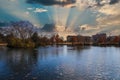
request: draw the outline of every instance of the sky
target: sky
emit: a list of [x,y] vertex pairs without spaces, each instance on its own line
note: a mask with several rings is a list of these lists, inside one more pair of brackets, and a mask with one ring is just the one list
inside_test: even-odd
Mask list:
[[109,35],[120,35],[120,0],[0,0],[0,25],[1,27],[3,23],[8,23],[12,21],[29,21],[34,25],[41,28],[44,27],[45,24],[55,24],[56,26],[55,30],[62,35],[74,34],[91,35],[99,33],[106,33]]

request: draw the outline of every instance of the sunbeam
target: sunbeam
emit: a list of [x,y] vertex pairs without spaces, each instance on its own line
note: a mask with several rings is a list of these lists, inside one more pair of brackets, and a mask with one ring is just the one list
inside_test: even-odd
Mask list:
[[[69,14],[69,18],[67,23],[67,27],[72,28],[74,27],[75,22],[80,14],[82,13],[76,9],[72,9]],[[74,11],[74,12],[73,13],[73,11]]]
[[54,20],[55,24],[58,24],[59,20],[58,19],[58,12],[57,8],[58,10],[57,6],[54,6],[54,14],[53,12]]
[[62,26],[66,27],[67,20],[69,15],[70,9],[71,8],[66,8],[55,6],[54,7],[54,12],[53,16],[54,14],[54,19],[56,26]]
[[[50,23],[52,23],[52,19],[53,20],[50,13],[49,12],[49,11],[46,12],[46,13],[48,17]],[[49,10],[49,7],[47,6],[44,7],[46,10]]]

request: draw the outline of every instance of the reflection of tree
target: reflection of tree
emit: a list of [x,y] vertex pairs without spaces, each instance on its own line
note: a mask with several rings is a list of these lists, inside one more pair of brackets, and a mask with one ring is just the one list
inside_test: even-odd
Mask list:
[[51,45],[53,46],[41,47],[39,48],[39,52],[37,52],[41,55],[39,57],[42,59],[44,59],[52,55],[53,57],[57,56],[56,57],[60,55],[61,54],[63,54],[59,52],[64,50],[62,49],[64,48],[60,48],[62,47],[58,45]]
[[4,60],[6,56],[6,53],[5,55],[7,48],[6,47],[0,46],[0,60]]
[[11,69],[15,77],[19,77],[27,75],[26,74],[31,72],[33,67],[34,67],[38,59],[38,55],[36,52],[35,54],[33,50],[18,49],[9,49],[7,52],[6,56],[7,62],[7,64],[10,69],[10,71]]
[[75,46],[76,50],[81,51],[79,50],[90,49],[90,46],[76,46],[76,48]]
[[76,46],[72,45],[67,47],[71,47],[70,51],[71,50],[78,51],[76,52],[80,54],[81,53],[82,53],[83,50],[90,49],[90,46]]

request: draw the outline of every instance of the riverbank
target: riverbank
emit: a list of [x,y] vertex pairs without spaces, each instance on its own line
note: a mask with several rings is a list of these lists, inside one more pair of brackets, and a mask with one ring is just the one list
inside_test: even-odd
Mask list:
[[[120,47],[120,44],[116,43],[91,43],[93,42],[89,43],[85,43],[71,42],[64,42],[60,43],[52,43],[44,45],[40,45],[36,47],[42,46],[55,45],[62,45],[75,46],[116,46]],[[31,47],[14,47],[10,46],[6,43],[1,43],[0,46],[5,46],[11,48],[31,48]],[[32,49],[33,48],[35,47],[32,47]]]
[[74,45],[78,46],[76,45],[81,46],[120,46],[120,44],[118,43],[95,43],[89,42],[91,43],[85,43],[73,42],[65,42],[63,43],[56,43],[56,45]]

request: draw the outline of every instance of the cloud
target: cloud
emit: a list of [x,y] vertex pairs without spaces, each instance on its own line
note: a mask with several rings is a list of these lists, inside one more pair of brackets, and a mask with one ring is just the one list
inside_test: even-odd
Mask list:
[[97,23],[98,21],[99,26],[119,26],[120,24],[120,15],[116,15],[118,16],[108,16],[100,17],[97,19]]
[[77,8],[79,8],[81,10],[88,8],[89,8],[89,6],[93,5],[91,4],[86,0],[77,0],[76,4]]
[[55,5],[65,7],[72,8],[76,7],[80,9],[81,10],[89,8],[99,7],[103,6],[107,4],[112,5],[118,3],[120,0],[27,0],[27,3],[32,4],[36,4],[34,3],[41,4],[46,6],[50,6]]
[[106,5],[100,8],[99,11],[99,12],[103,14],[105,16],[100,16],[95,20],[97,21],[99,26],[119,26],[120,24],[120,5],[119,7],[120,3],[119,1],[119,3],[112,5]]
[[109,33],[112,35],[120,35],[120,29],[115,29],[117,30],[113,30]]
[[30,14],[27,10],[25,13],[25,14],[29,15]]
[[50,5],[58,5],[63,6],[75,3],[77,1],[75,0],[27,0],[27,3],[39,3],[40,4],[49,6]]
[[79,26],[80,30],[88,31],[89,30],[96,30],[100,28],[98,27],[92,26],[88,24],[84,24],[84,25]]
[[97,4],[102,6],[106,4],[108,4],[112,5],[118,3],[120,0],[96,0]]
[[115,4],[119,2],[120,0],[110,0],[110,4]]
[[30,13],[29,11],[34,11],[32,12],[38,13],[47,12],[48,10],[41,8],[33,8],[31,7],[26,9],[30,10],[28,11],[24,12],[27,14],[31,14]]
[[37,8],[32,12],[38,13],[47,12],[48,10],[41,8]]
[[35,8],[30,8],[32,7],[26,9],[30,10],[33,10]]
[[120,0],[76,0],[76,7],[80,8],[81,9],[95,8],[100,8],[107,5],[113,5],[119,3]]
[[90,36],[98,33],[102,31],[101,30],[100,27],[93,25],[95,26],[88,24],[84,24],[80,26],[75,28],[74,31],[74,33],[79,34],[86,36]]
[[119,10],[120,6],[119,7],[120,3],[117,4],[113,5],[106,5],[100,8],[99,11],[101,13],[108,15],[119,15],[120,13],[120,8]]
[[47,6],[57,5],[58,6],[66,7],[70,8],[77,7],[81,8],[86,7],[93,6],[94,3],[98,4],[97,3],[97,1],[95,0],[27,0],[27,3],[33,4],[36,3],[41,4]]
[[108,3],[110,4],[105,4],[105,5],[100,7],[97,9],[95,10],[98,12],[96,18],[96,23],[98,23],[94,26],[91,26],[87,24],[85,24],[81,26],[80,25],[80,30],[82,30],[82,32],[80,33],[85,34],[87,35],[88,33],[89,35],[92,34],[101,33],[105,33],[110,34],[111,33],[113,35],[119,35],[120,34],[119,30],[120,32],[120,26],[119,28],[120,24],[120,5],[119,7],[120,3],[120,2],[116,2],[118,3],[112,4]]
[[65,27],[63,26],[56,25],[55,27],[55,31],[60,32],[64,32],[65,31]]

